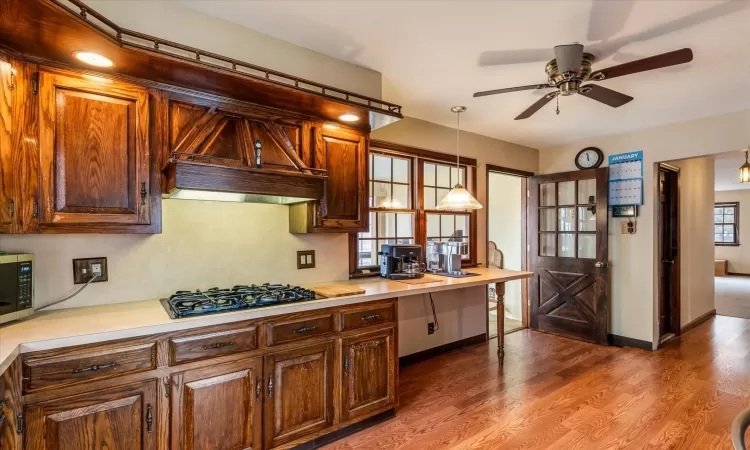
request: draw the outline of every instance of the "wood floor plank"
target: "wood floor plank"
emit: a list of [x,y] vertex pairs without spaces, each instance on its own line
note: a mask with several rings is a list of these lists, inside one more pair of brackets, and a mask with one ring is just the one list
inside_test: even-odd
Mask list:
[[750,320],[717,316],[653,352],[629,348],[603,347],[527,330],[507,335],[504,365],[498,365],[495,340],[445,354],[404,368],[400,375],[400,405],[395,418],[325,447],[329,450],[452,449],[596,450],[609,449],[732,449],[729,434],[731,422],[737,413],[750,406]]

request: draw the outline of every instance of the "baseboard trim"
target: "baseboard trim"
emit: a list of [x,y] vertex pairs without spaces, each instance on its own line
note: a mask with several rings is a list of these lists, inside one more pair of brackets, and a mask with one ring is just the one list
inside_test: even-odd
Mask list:
[[350,435],[357,433],[365,429],[396,417],[396,409],[391,409],[371,417],[355,423],[297,446],[293,447],[293,450],[313,450],[325,446]]
[[459,340],[405,356],[399,358],[399,366],[404,367],[432,358],[441,354],[450,352],[458,349],[487,341],[487,335],[484,333],[475,336]]
[[653,351],[653,346],[652,342],[637,339],[613,334],[608,334],[608,340],[610,345],[618,347],[631,347],[649,351]]
[[716,310],[712,308],[712,310],[681,327],[681,333],[684,333],[700,325],[708,320],[712,317],[716,315]]
[[750,277],[750,274],[746,273],[731,272],[727,272],[727,275],[732,276],[749,277]]

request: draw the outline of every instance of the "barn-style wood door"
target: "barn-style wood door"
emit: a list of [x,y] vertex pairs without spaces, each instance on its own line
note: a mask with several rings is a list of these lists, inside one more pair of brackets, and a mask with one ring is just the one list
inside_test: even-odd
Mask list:
[[609,281],[607,228],[608,224],[607,167],[573,172],[554,174],[529,178],[529,212],[530,269],[535,273],[531,283],[531,329],[601,344],[607,346],[607,329],[609,313],[608,285]]

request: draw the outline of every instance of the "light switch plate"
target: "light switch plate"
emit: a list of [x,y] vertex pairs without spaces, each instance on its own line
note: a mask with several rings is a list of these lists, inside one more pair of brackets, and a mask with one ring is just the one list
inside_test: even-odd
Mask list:
[[98,257],[96,258],[73,259],[74,284],[83,284],[88,282],[92,278],[95,266],[99,266],[101,270],[101,275],[91,283],[104,282],[108,281],[107,257]]
[[297,269],[307,269],[315,267],[315,250],[308,250],[306,251],[297,251]]

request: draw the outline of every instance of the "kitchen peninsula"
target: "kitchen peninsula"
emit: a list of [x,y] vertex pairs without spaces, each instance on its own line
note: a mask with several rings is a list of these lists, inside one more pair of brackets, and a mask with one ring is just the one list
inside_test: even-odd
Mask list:
[[[60,423],[81,420],[118,420],[141,433],[144,445],[137,448],[168,448],[169,440],[195,443],[233,436],[248,448],[290,448],[367,420],[382,420],[392,415],[398,403],[398,302],[420,295],[529,278],[531,273],[477,267],[478,276],[466,278],[437,278],[429,283],[409,284],[377,278],[334,283],[363,288],[364,294],[287,304],[278,306],[175,320],[170,318],[158,300],[49,311],[0,329],[0,367],[5,373],[6,408],[12,412],[13,424],[17,428],[19,413],[26,432],[25,449],[46,448],[41,432]],[[223,426],[206,427],[202,420],[216,415],[229,418]],[[119,409],[119,419],[105,419],[98,414]],[[53,439],[66,438],[59,428]],[[355,431],[349,427],[340,434]]]

